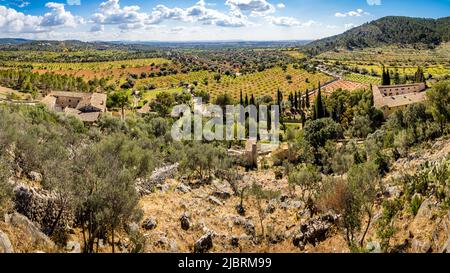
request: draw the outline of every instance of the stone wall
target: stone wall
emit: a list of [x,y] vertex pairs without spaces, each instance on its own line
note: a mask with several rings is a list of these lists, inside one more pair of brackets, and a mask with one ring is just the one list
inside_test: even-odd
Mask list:
[[[46,234],[50,233],[57,218],[60,213],[60,206],[56,195],[44,190],[34,188],[24,185],[17,185],[14,190],[14,206],[16,211],[25,216],[32,221],[39,224],[42,231]],[[73,214],[67,209],[64,209],[61,215],[56,228],[64,228],[73,224],[74,220]]]

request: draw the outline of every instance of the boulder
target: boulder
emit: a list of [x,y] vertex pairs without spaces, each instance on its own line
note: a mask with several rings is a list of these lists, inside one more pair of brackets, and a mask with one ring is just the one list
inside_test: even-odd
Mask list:
[[136,180],[136,190],[142,195],[147,195],[152,193],[157,186],[165,183],[167,179],[174,179],[178,172],[179,163],[174,164],[166,166],[155,170],[152,174],[149,179],[143,179],[141,178]]
[[448,239],[446,242],[443,246],[441,250],[440,249],[440,253],[450,253],[450,235]]
[[15,228],[19,228],[23,230],[26,234],[28,239],[34,244],[38,244],[47,248],[54,249],[55,245],[40,229],[38,224],[33,223],[30,219],[18,213],[12,213],[14,214],[9,214],[5,216],[5,222]]
[[177,185],[176,190],[177,191],[183,193],[187,193],[191,191],[192,189],[190,187],[183,183],[181,183]]
[[29,176],[30,179],[35,182],[42,182],[42,174],[39,173],[34,171],[31,171],[28,176]]
[[215,180],[211,183],[214,187],[215,188],[212,194],[214,196],[223,200],[229,199],[233,194],[233,191],[230,185],[226,182],[221,181],[217,180]]
[[180,218],[180,220],[181,228],[186,231],[189,230],[189,229],[191,225],[191,221],[190,216],[186,213],[184,213]]
[[244,207],[243,206],[239,204],[239,205],[236,206],[236,210],[239,215],[244,216],[245,216],[246,211]]
[[293,244],[303,250],[306,244],[311,244],[315,247],[317,243],[324,241],[327,237],[328,233],[338,220],[339,216],[332,213],[328,213],[323,215],[313,217],[301,224],[299,233],[295,237],[294,235]]
[[254,237],[255,237],[256,233],[255,225],[254,225],[252,220],[251,219],[247,219],[243,217],[239,216],[233,218],[233,223],[234,225],[242,227],[247,235]]
[[411,248],[413,253],[428,253],[431,251],[432,251],[431,241],[430,240],[424,239],[414,238],[411,243]]
[[275,204],[274,200],[271,200],[268,205],[266,209],[266,213],[269,214],[273,214],[276,210],[276,202]]
[[206,253],[210,250],[211,250],[213,246],[213,242],[212,237],[213,239],[213,234],[210,232],[208,232],[208,233],[204,235],[199,239],[195,242],[194,247],[194,253]]
[[7,234],[0,230],[0,253],[14,253],[14,251],[11,243]]
[[417,219],[421,219],[419,218],[426,219],[431,219],[433,216],[433,211],[436,206],[432,201],[431,199],[427,199],[423,201],[417,213],[416,218]]
[[232,236],[231,240],[230,241],[231,246],[236,247],[234,248],[239,247],[239,237],[236,236]]
[[223,206],[223,203],[217,198],[213,196],[209,196],[208,199],[209,202],[215,205],[219,206]]
[[151,218],[148,218],[143,222],[142,227],[143,228],[146,230],[152,230],[156,228],[157,226],[157,222],[155,218],[149,217]]
[[367,251],[371,253],[382,253],[381,246],[379,242],[369,242],[366,247]]
[[67,243],[65,249],[67,253],[82,253],[81,248],[81,247],[80,243],[74,241],[70,241],[68,242]]

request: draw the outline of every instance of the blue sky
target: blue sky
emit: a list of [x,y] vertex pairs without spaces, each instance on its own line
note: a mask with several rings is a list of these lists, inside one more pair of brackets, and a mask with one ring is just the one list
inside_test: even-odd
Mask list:
[[18,37],[40,39],[53,39],[62,40],[66,39],[95,40],[149,40],[172,41],[215,40],[287,40],[316,39],[341,33],[350,28],[384,16],[393,15],[434,18],[450,16],[450,0],[273,0],[117,0],[0,0],[0,37]]

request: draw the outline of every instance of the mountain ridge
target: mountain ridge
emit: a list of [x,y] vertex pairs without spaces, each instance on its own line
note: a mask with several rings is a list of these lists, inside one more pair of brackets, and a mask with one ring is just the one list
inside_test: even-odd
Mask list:
[[427,48],[433,48],[442,43],[450,41],[450,17],[445,17],[436,19],[424,18],[418,18],[402,16],[388,16],[364,24],[337,35],[314,41],[304,47],[304,51],[312,55],[316,55],[324,52],[344,48],[350,50],[371,47],[386,46],[388,45],[415,46]]

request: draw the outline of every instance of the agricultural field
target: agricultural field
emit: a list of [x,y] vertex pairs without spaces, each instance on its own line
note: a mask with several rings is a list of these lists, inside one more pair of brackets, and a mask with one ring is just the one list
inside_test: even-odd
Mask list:
[[[278,67],[255,73],[238,76],[222,76],[219,82],[214,79],[214,73],[204,71],[173,75],[142,80],[138,80],[137,87],[151,84],[155,85],[157,89],[164,88],[173,88],[178,86],[182,83],[192,84],[197,81],[197,89],[208,92],[212,98],[224,93],[230,94],[235,99],[239,99],[241,90],[245,97],[246,93],[249,97],[253,94],[256,97],[266,95],[276,96],[276,91],[279,88],[287,99],[290,92],[303,91],[307,89],[315,89],[320,81],[323,85],[333,79],[331,77],[319,72],[313,74],[301,69],[295,69],[290,65],[285,71]],[[288,78],[292,79],[289,82]]]
[[450,59],[448,58],[450,50],[450,43],[445,43],[434,49],[426,49],[404,48],[400,48],[396,46],[390,46],[379,48],[369,48],[354,50],[353,51],[343,50],[331,51],[323,53],[315,58],[319,60],[332,60],[344,62],[346,61],[351,62],[361,61],[362,62],[374,62],[374,60],[388,65],[397,66],[404,65],[408,66],[427,65],[425,64],[434,65],[439,64],[450,65]]
[[338,80],[328,85],[323,87],[322,89],[325,94],[330,94],[336,90],[340,89],[345,90],[353,91],[354,90],[361,89],[365,89],[369,87],[369,86],[370,85],[361,83],[354,81],[340,80]]
[[26,94],[13,90],[12,89],[0,86],[0,100],[9,99],[16,100],[31,99],[31,96],[28,94]]
[[[89,80],[106,78],[118,84],[124,81],[129,74],[135,74],[139,75],[143,72],[147,73],[160,71],[158,67],[162,65],[167,66],[171,64],[171,61],[163,58],[151,58],[147,59],[140,59],[105,62],[94,62],[72,63],[25,63],[32,68],[33,72],[42,73],[51,73],[63,75],[68,75],[77,77],[81,77],[85,80]],[[6,62],[5,66],[10,67],[20,67],[26,64],[21,62]]]
[[294,51],[288,50],[286,51],[281,51],[284,53],[292,57],[297,59],[301,59],[306,58],[306,55],[303,53],[299,51]]
[[344,80],[354,82],[368,85],[373,84],[380,84],[381,80],[381,78],[372,76],[359,74],[353,73],[346,73],[343,77]]

